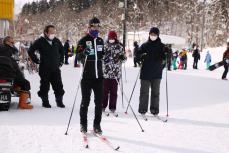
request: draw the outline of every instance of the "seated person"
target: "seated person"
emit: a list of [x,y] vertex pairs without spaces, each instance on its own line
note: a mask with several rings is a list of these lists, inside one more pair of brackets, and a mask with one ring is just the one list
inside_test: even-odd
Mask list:
[[16,61],[12,58],[15,53],[17,53],[17,49],[14,46],[14,41],[12,37],[8,36],[6,37],[5,37],[3,41],[3,45],[0,46],[0,77],[3,78],[12,78],[14,81],[14,87],[17,87],[17,89],[15,89],[19,94],[19,103],[18,108],[23,109],[32,109],[33,107],[33,106],[27,103],[27,102],[30,97],[30,91],[29,93],[30,87],[30,82],[27,80],[25,78],[23,74],[20,70],[18,65]]

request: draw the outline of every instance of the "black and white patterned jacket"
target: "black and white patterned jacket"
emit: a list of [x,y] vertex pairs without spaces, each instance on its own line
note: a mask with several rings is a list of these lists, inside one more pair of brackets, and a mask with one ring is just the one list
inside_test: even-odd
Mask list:
[[121,76],[121,71],[122,63],[124,60],[125,55],[123,47],[119,42],[114,42],[116,43],[106,43],[104,47],[104,65],[103,63],[104,77],[106,79],[119,79]]

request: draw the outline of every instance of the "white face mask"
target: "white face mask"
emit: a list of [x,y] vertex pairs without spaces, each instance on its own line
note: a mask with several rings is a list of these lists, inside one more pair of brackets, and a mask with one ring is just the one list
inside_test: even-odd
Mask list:
[[109,42],[110,43],[114,43],[116,41],[114,39],[110,39]]
[[153,42],[154,41],[159,37],[155,36],[151,36],[150,34],[150,38]]
[[50,34],[48,38],[51,40],[53,40],[55,38],[55,34]]

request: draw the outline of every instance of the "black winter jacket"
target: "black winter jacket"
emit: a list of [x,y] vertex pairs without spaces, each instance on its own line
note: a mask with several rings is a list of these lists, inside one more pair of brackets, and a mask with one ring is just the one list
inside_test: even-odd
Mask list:
[[17,51],[17,49],[8,45],[4,45],[0,46],[0,77],[3,78],[13,78],[24,79],[24,76],[20,70],[20,69],[17,63],[12,57]]
[[68,54],[70,46],[68,42],[65,42],[64,47],[65,54]]
[[[43,37],[40,37],[31,45],[28,51],[29,56],[31,57],[32,61],[38,64],[40,64],[40,69],[42,68],[49,70],[54,70],[58,69],[61,63],[63,63],[64,57],[64,49],[62,44],[59,39],[55,38],[50,42],[52,42],[52,46],[51,43],[50,45],[47,39]],[[40,54],[40,62],[39,60],[35,53],[37,50]]]
[[200,60],[200,56],[199,49],[195,49],[193,52],[192,57],[193,55],[194,60]]
[[161,42],[160,38],[156,39],[158,40],[152,41],[149,39],[146,43],[142,44],[137,53],[138,57],[144,57],[141,69],[140,79],[145,80],[161,79],[162,77],[163,64],[163,60],[165,60],[165,54],[164,49],[165,45],[162,43]]
[[[79,59],[83,60],[85,64],[84,69],[83,75],[83,79],[102,79],[103,77],[103,72],[102,61],[104,54],[104,42],[102,38],[98,37],[94,39],[93,37],[88,34],[82,38],[78,43],[77,47],[77,51],[79,54]],[[86,52],[90,54],[87,57],[86,64],[85,62]]]

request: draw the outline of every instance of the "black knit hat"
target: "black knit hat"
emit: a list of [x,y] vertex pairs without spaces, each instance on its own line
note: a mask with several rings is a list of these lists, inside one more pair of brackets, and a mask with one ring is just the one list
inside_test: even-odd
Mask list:
[[138,42],[136,41],[134,41],[134,46],[137,46],[138,44]]
[[153,33],[159,36],[160,32],[158,28],[156,27],[152,27],[150,30],[149,34]]
[[89,26],[98,25],[100,24],[100,20],[98,18],[94,17],[89,21]]

